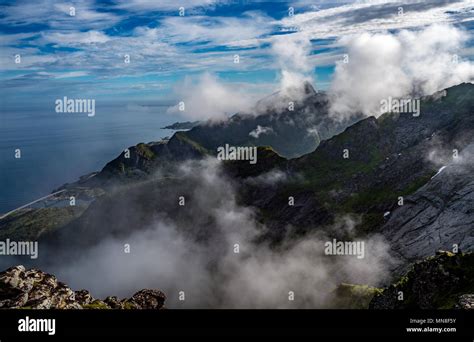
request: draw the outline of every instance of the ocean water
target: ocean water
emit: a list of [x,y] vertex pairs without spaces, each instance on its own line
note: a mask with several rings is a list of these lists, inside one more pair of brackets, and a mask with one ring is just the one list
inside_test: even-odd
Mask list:
[[[166,136],[170,136],[173,131],[159,129],[177,120],[172,116],[164,114],[166,107],[157,107],[131,108],[125,106],[121,107],[97,108],[95,117],[89,117],[83,113],[57,113],[50,110],[6,111],[0,109],[0,213],[8,211],[48,194],[54,189],[67,182],[73,182],[80,176],[100,169],[109,161],[115,158],[126,148],[141,142],[157,141]],[[15,149],[21,149],[21,158],[15,158]]]

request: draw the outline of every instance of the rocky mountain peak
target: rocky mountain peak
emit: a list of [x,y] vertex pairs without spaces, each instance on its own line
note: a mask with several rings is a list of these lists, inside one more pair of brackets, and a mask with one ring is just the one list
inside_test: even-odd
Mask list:
[[303,85],[304,93],[304,94],[309,96],[314,95],[317,93],[317,92],[309,81],[305,81]]

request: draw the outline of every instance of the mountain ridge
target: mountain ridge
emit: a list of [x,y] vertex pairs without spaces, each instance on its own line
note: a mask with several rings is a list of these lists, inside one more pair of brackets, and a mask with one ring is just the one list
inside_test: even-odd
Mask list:
[[[236,201],[241,207],[255,210],[255,222],[264,228],[257,240],[276,246],[289,239],[316,232],[323,232],[332,238],[347,239],[363,239],[374,234],[382,234],[389,243],[393,256],[402,262],[391,273],[396,276],[404,272],[413,262],[434,254],[440,249],[450,249],[458,243],[466,253],[474,249],[468,218],[472,208],[471,194],[472,172],[464,172],[448,181],[444,179],[451,172],[449,167],[440,173],[439,159],[445,161],[452,160],[452,151],[456,149],[461,157],[468,150],[474,136],[474,84],[463,84],[443,90],[442,96],[425,97],[421,101],[421,114],[418,118],[408,113],[386,113],[377,118],[371,117],[362,119],[321,143],[312,152],[290,159],[280,155],[272,146],[258,146],[258,162],[255,166],[246,161],[225,161],[221,163],[223,174],[236,190]],[[74,249],[92,246],[109,237],[122,238],[153,223],[156,217],[171,219],[192,237],[204,241],[219,241],[219,236],[213,236],[215,222],[197,203],[199,199],[195,181],[191,178],[176,178],[180,173],[179,164],[194,162],[190,167],[195,168],[199,161],[214,159],[215,151],[203,146],[194,139],[201,130],[194,128],[198,133],[176,132],[168,141],[137,145],[129,149],[130,158],[125,158],[125,152],[105,166],[100,173],[85,177],[78,182],[63,187],[66,196],[80,194],[90,198],[83,211],[56,228],[40,234],[41,222],[33,223],[28,229],[40,235],[40,241],[48,246],[45,258],[53,258],[61,246],[69,250],[71,261],[75,258]],[[348,215],[355,219],[355,230],[349,231],[334,231],[334,221]],[[417,205],[436,213],[432,222],[422,223],[420,227],[412,226],[419,211]],[[443,184],[450,185],[442,196],[442,205],[432,208],[432,191]],[[466,224],[453,227],[448,225],[443,229],[435,226],[437,218],[445,215],[444,197],[450,209],[444,220]],[[21,232],[18,218],[0,221],[0,230]],[[180,210],[177,202],[168,200],[182,195],[186,197],[187,211]],[[419,242],[410,235],[412,229],[420,238]],[[467,196],[453,195],[460,188]],[[294,205],[288,205],[290,196],[294,199]],[[30,217],[33,213],[23,213],[22,217]],[[466,162],[472,164],[472,157],[467,157]],[[445,234],[437,240],[434,234]],[[238,115],[233,122],[242,122]],[[401,196],[405,204],[398,204]],[[346,149],[349,157],[343,158]]]

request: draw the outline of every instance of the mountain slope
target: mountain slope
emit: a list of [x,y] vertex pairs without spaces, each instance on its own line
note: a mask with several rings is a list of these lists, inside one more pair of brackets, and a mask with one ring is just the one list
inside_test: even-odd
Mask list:
[[[426,98],[421,101],[421,114],[418,118],[408,114],[387,113],[378,118],[370,117],[360,121],[348,128],[342,133],[321,143],[315,151],[299,158],[288,161],[287,168],[290,180],[271,198],[263,199],[257,196],[246,198],[246,202],[261,208],[262,212],[287,213],[269,222],[276,228],[281,227],[278,222],[289,222],[303,232],[312,226],[325,225],[334,216],[350,213],[361,215],[362,222],[358,229],[362,233],[378,230],[385,222],[384,214],[394,211],[398,206],[399,196],[406,197],[428,182],[439,169],[439,165],[431,160],[433,154],[451,157],[453,149],[461,151],[472,142],[474,135],[474,84],[463,84],[446,90],[446,96],[439,98]],[[289,210],[285,200],[289,195],[295,198],[295,206]],[[308,220],[306,213],[313,213],[312,209],[319,207],[317,213],[313,214],[313,220]],[[344,158],[345,150],[348,154],[348,158]]]
[[474,143],[470,143],[459,156],[441,168],[439,172],[422,187],[413,194],[407,197],[404,205],[394,211],[387,223],[382,226],[381,231],[385,236],[398,256],[410,261],[431,255],[434,249],[452,250],[456,248],[460,250],[474,250]]

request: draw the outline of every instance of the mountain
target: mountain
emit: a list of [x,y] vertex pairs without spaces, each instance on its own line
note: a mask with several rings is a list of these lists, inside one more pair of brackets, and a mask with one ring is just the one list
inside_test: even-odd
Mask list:
[[161,129],[180,130],[186,130],[191,129],[196,126],[200,124],[200,121],[187,121],[185,122],[176,122],[170,125],[164,127]]
[[340,132],[349,125],[361,119],[362,115],[356,115],[344,121],[334,121],[329,114],[329,101],[325,93],[315,91],[311,84],[305,82],[302,93],[294,94],[294,99],[280,93],[276,93],[260,101],[255,107],[255,113],[236,114],[224,121],[212,121],[193,123],[193,127],[189,130],[176,132],[170,139],[133,146],[124,151],[93,177],[74,183],[73,186],[84,186],[91,187],[99,185],[103,186],[107,181],[143,179],[157,170],[177,161],[201,158],[208,155],[216,155],[218,147],[228,144],[234,146],[269,146],[278,154],[286,158],[291,158],[303,155],[314,150],[321,141],[329,138]]
[[[217,147],[227,144],[250,146],[257,145],[258,162],[254,165],[246,161],[224,161],[219,174],[236,193],[232,199],[243,208],[250,208],[259,231],[258,242],[276,247],[309,233],[322,232],[332,239],[364,239],[374,234],[383,235],[390,246],[390,252],[398,262],[391,271],[394,278],[406,272],[413,263],[433,255],[440,249],[453,251],[455,247],[461,252],[474,251],[472,228],[473,206],[474,84],[461,84],[420,99],[420,115],[391,112],[375,117],[360,118],[350,125],[334,124],[327,114],[327,96],[307,87],[302,100],[295,104],[295,111],[279,109],[277,93],[262,101],[259,107],[268,109],[255,116],[237,114],[223,122],[201,124],[187,131],[176,132],[170,139],[131,147],[105,166],[101,171],[81,178],[78,182],[63,186],[60,198],[67,199],[72,195],[82,200],[73,212],[63,207],[23,210],[0,221],[0,232],[8,232],[19,239],[35,236],[47,247],[42,260],[54,260],[60,250],[66,250],[72,260],[82,253],[83,248],[93,246],[110,237],[123,238],[153,225],[157,219],[177,226],[191,239],[210,245],[219,245],[222,241],[218,218],[211,213],[223,200],[210,193],[203,193],[202,181],[209,181],[204,165],[215,159]],[[336,221],[347,217],[355,223],[352,231],[334,229]],[[307,137],[308,127],[315,128],[325,138],[320,141]],[[372,289],[358,288],[365,296],[361,303],[367,303],[376,291]],[[180,207],[177,200],[181,196],[186,197],[186,208]],[[254,137],[249,134],[260,125],[260,135]],[[289,197],[294,198],[294,205],[289,205]]]
[[261,100],[256,106],[256,114],[236,114],[226,121],[218,122],[210,122],[204,125],[197,126],[185,133],[188,138],[198,143],[208,150],[214,151],[220,146],[227,143],[234,146],[270,146],[280,155],[286,158],[293,158],[313,151],[318,145],[321,140],[327,139],[340,132],[348,125],[358,119],[339,123],[331,119],[329,115],[328,100],[326,93],[317,93],[309,83],[305,83],[302,92],[293,99],[280,93],[273,94],[270,98]]
[[[421,100],[421,115],[417,118],[409,114],[387,113],[378,118],[370,117],[359,121],[333,137],[322,141],[315,150],[298,158],[288,159],[282,157],[274,146],[269,149],[261,148],[259,162],[254,166],[245,161],[226,162],[225,167],[230,176],[240,181],[275,170],[285,173],[286,181],[276,187],[266,184],[247,184],[243,182],[239,190],[241,203],[257,208],[260,214],[260,220],[268,225],[273,236],[278,239],[290,229],[301,232],[328,225],[338,216],[349,213],[361,216],[362,221],[358,228],[358,235],[380,230],[385,223],[387,228],[381,230],[390,238],[392,220],[408,210],[412,204],[409,196],[428,183],[441,167],[428,159],[434,151],[439,154],[450,154],[454,148],[461,152],[471,142],[474,135],[474,119],[471,114],[474,110],[474,84],[462,84],[445,90],[444,96],[428,97]],[[158,170],[172,183],[173,168],[176,162],[198,159],[215,154],[214,146],[228,143],[234,129],[257,122],[236,115],[227,122],[219,124],[226,137],[221,137],[220,143],[211,133],[219,126],[199,126],[185,132],[176,132],[170,140],[156,143],[139,144],[129,149],[130,158],[125,158],[124,153],[106,165],[99,173],[63,187],[72,193],[95,198],[94,206],[99,207],[102,202],[111,202],[106,195],[103,201],[99,201],[91,189],[106,188],[109,183],[116,184],[119,179],[128,179],[129,186],[137,184],[136,189],[127,188],[127,193],[139,193],[145,186],[139,183]],[[291,112],[268,114],[263,120],[273,117],[284,121]],[[434,252],[440,248],[448,249],[448,244],[433,246],[425,253]],[[315,103],[320,99],[318,93],[311,93],[308,102]],[[158,181],[151,179],[147,186],[154,184],[158,187],[164,182],[163,178]],[[288,207],[287,200],[289,196],[295,197],[295,206]],[[398,207],[399,196],[404,197],[405,206]],[[344,160],[343,152],[347,149],[350,157]],[[211,136],[208,141],[200,140],[201,137]],[[13,224],[5,219],[2,223]],[[92,213],[94,208],[89,208],[88,212]],[[148,199],[153,203],[158,199]],[[456,243],[448,239],[446,243]]]
[[[258,153],[264,153],[255,166],[245,161],[225,162],[226,171],[234,178],[240,181],[277,169],[285,174],[286,181],[277,188],[267,184],[249,185],[244,182],[240,188],[240,199],[243,204],[258,208],[261,215],[260,219],[270,226],[274,235],[284,235],[290,225],[303,233],[315,226],[329,225],[337,215],[352,213],[363,217],[358,229],[360,234],[379,230],[390,218],[407,211],[411,204],[409,196],[429,182],[441,166],[428,159],[434,151],[439,154],[450,154],[454,148],[461,152],[471,142],[474,135],[474,84],[463,84],[445,90],[444,96],[428,97],[421,100],[421,115],[417,118],[409,114],[387,113],[378,118],[370,117],[359,121],[333,137],[322,141],[315,150],[298,158],[285,159],[278,152],[278,144],[268,149],[260,148]],[[70,192],[83,194],[87,190],[106,187],[109,182],[116,184],[119,179],[129,179],[129,186],[159,170],[167,177],[172,176],[174,166],[177,162],[215,155],[214,146],[239,142],[239,134],[233,135],[234,131],[245,126],[259,122],[235,115],[227,122],[214,126],[199,126],[185,132],[176,132],[170,140],[156,143],[139,144],[129,149],[130,157],[126,159],[124,153],[106,165],[103,170],[93,176],[64,187]],[[284,121],[291,112],[267,114],[262,120],[278,119]],[[321,99],[317,93],[311,93],[309,103],[317,103]],[[287,203],[288,196],[295,197],[295,205],[289,209]],[[401,195],[408,206],[398,208],[398,200]],[[224,137],[210,134],[215,131],[221,126]],[[349,152],[349,158],[343,158],[344,149]],[[445,246],[433,246],[432,253],[438,249]],[[144,187],[139,181],[136,189]],[[387,227],[381,231],[395,231]],[[99,206],[101,202],[96,200],[95,206]],[[127,192],[135,192],[127,187]],[[149,185],[157,182],[150,180]]]
[[[260,209],[266,224],[271,227],[271,236],[279,238],[286,236],[289,230],[302,233],[326,226],[330,227],[335,218],[350,213],[361,219],[361,223],[357,227],[356,235],[362,236],[367,233],[378,232],[391,216],[397,216],[402,212],[407,212],[411,204],[409,196],[429,182],[441,167],[437,161],[430,160],[435,154],[450,159],[454,150],[463,151],[474,139],[474,84],[462,84],[445,90],[445,96],[427,97],[421,100],[421,113],[418,118],[410,114],[387,113],[378,118],[368,117],[347,128],[344,132],[322,142],[315,151],[298,158],[288,160],[280,169],[286,174],[287,182],[274,189],[267,186],[244,188],[242,202]],[[434,253],[440,248],[451,249],[453,243],[461,244],[459,233],[469,237],[469,219],[465,225],[459,227],[460,231],[443,240],[443,244],[432,245],[421,256]],[[452,211],[451,216],[468,214],[472,205],[468,203],[458,212]],[[397,232],[397,223],[382,231],[389,237],[388,231]],[[468,251],[474,247],[468,238],[462,248]],[[295,197],[295,204],[292,208],[286,204],[289,196]],[[397,205],[401,196],[404,200],[406,207]],[[349,154],[349,158],[343,158],[346,150]],[[466,158],[467,162],[472,164],[472,158]],[[471,176],[466,177],[468,185]]]

